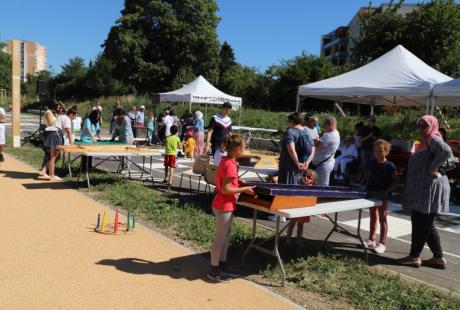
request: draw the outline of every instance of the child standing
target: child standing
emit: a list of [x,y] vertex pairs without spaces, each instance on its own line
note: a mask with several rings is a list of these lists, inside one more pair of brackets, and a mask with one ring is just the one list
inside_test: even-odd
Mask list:
[[149,111],[145,120],[145,125],[147,128],[147,132],[148,144],[151,145],[155,134],[155,122],[154,113],[151,111]]
[[[366,248],[374,248],[376,253],[381,254],[385,252],[386,248],[386,239],[388,230],[387,217],[387,212],[391,191],[397,186],[399,179],[395,165],[386,158],[390,152],[391,144],[385,140],[379,139],[373,143],[373,149],[375,158],[369,162],[366,168],[368,177],[366,187],[369,198],[374,198],[382,200],[382,205],[378,207],[374,207],[370,208],[370,232],[369,239],[365,243]],[[376,232],[378,221],[380,225],[380,237],[379,244],[376,243]]]
[[[170,135],[166,137],[165,148],[165,157],[164,161],[165,173],[165,177],[162,183],[166,183],[169,185],[171,185],[175,167],[176,167],[176,159],[179,148],[181,144],[179,137],[177,136],[178,128],[175,124],[170,129]],[[168,169],[169,171],[169,179],[168,176]]]
[[5,129],[6,115],[5,111],[1,106],[0,109],[0,162],[4,162],[3,150],[5,143]]
[[196,146],[197,143],[193,137],[193,130],[189,131],[186,132],[185,139],[187,139],[183,142],[184,148],[184,152],[186,157],[191,158],[193,161],[194,157],[194,154]]
[[216,195],[212,203],[212,208],[216,218],[215,238],[211,252],[211,266],[207,276],[209,279],[220,282],[227,282],[231,280],[231,276],[237,275],[229,269],[227,265],[227,252],[230,240],[233,212],[236,208],[237,194],[243,192],[254,196],[253,186],[238,187],[239,183],[238,176],[238,166],[237,159],[243,155],[245,143],[242,137],[237,135],[232,135],[227,138],[224,145],[228,155],[222,159],[218,168],[216,178]]
[[[294,227],[297,222],[297,235],[296,242],[298,245],[302,245],[303,226],[310,221],[310,216],[305,216],[307,217],[302,217],[291,219],[287,232],[288,239],[288,243],[291,243],[291,238],[293,233]],[[308,186],[316,185],[317,174],[313,169],[309,169],[303,172],[302,176],[303,177],[299,179],[298,184]]]

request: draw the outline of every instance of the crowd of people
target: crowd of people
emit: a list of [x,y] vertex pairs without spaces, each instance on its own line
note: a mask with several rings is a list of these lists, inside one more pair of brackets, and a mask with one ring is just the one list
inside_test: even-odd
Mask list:
[[[366,126],[361,122],[355,125],[355,133],[346,135],[341,139],[337,126],[337,120],[333,117],[326,117],[320,126],[319,119],[313,115],[294,113],[287,117],[287,129],[284,133],[280,144],[279,169],[276,177],[271,178],[274,182],[289,184],[329,186],[332,174],[341,182],[347,173],[347,166],[355,161],[364,173],[364,186],[368,197],[382,200],[381,206],[370,208],[369,238],[363,244],[380,255],[386,251],[388,230],[387,215],[391,194],[399,182],[396,166],[388,158],[392,145],[382,138],[382,133],[374,117],[370,117]],[[145,117],[145,107],[141,106],[138,112],[133,105],[128,113],[116,102],[110,127],[113,139],[117,137],[121,142],[132,143],[134,138],[134,128],[147,128],[149,143],[162,143],[165,147],[164,167],[165,171],[164,183],[170,184],[177,164],[176,158],[180,149],[184,148],[184,155],[192,157],[210,153],[217,160],[216,195],[212,203],[212,208],[216,218],[215,240],[211,252],[211,264],[208,277],[218,281],[229,281],[234,273],[226,264],[228,246],[232,220],[238,193],[254,195],[253,186],[248,186],[238,178],[238,158],[242,156],[246,144],[242,137],[231,133],[232,125],[230,115],[231,105],[225,102],[218,112],[210,118],[206,136],[203,115],[200,111],[184,114],[179,120],[171,108],[167,108],[156,117],[149,111]],[[411,186],[404,186],[402,207],[411,212],[412,232],[411,249],[409,255],[398,261],[402,264],[417,267],[424,265],[445,269],[447,262],[444,257],[439,236],[433,223],[439,213],[448,211],[450,188],[446,172],[455,167],[452,151],[445,142],[437,120],[434,116],[425,115],[417,121],[421,143],[415,154],[410,158],[405,182]],[[45,180],[58,180],[54,167],[59,155],[58,146],[67,143],[71,144],[75,141],[73,123],[78,114],[76,106],[66,110],[61,102],[51,101],[44,115],[45,126],[43,147],[44,153],[43,163],[38,178]],[[96,104],[82,121],[80,138],[82,142],[94,143],[99,140],[102,107]],[[297,242],[301,241],[304,224],[309,222],[309,217],[291,219],[287,232],[289,241],[296,227]],[[0,162],[3,158],[5,112],[0,108]],[[426,242],[433,253],[433,259],[423,261],[419,258]],[[377,226],[381,227],[377,241]]]

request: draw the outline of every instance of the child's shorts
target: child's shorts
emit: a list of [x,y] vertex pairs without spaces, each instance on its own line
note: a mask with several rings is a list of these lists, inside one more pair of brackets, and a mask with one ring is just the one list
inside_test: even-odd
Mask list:
[[165,155],[164,162],[164,166],[167,167],[175,168],[176,166],[176,155]]

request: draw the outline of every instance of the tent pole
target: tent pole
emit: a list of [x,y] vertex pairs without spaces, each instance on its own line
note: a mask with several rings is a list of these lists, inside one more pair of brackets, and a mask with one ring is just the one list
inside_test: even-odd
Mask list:
[[426,98],[426,102],[425,106],[426,104],[425,114],[428,115],[429,113],[430,98],[428,95]]
[[189,113],[193,112],[192,111],[192,103],[190,100],[189,105]]
[[239,116],[238,125],[241,126],[241,121],[242,109],[242,105],[240,105],[239,110]]
[[374,116],[374,104],[371,104],[370,108],[371,107],[370,115],[373,116]]
[[208,106],[206,102],[205,107],[205,121],[207,118],[207,106]]
[[431,97],[431,109],[430,114],[433,115],[434,115],[435,103],[436,105],[435,100],[435,99],[432,95]]
[[296,111],[294,112],[299,112],[300,99],[300,95],[298,94],[297,93],[296,100]]

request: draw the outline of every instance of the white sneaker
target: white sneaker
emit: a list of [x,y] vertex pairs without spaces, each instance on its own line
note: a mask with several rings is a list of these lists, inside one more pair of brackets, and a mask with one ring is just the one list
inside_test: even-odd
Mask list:
[[365,248],[375,248],[376,246],[376,242],[371,240],[368,240],[364,241],[364,244]]
[[381,254],[385,252],[386,248],[385,244],[381,244],[381,243],[377,245],[377,248],[376,246],[374,250],[377,254]]

